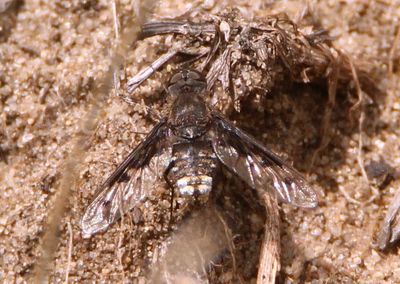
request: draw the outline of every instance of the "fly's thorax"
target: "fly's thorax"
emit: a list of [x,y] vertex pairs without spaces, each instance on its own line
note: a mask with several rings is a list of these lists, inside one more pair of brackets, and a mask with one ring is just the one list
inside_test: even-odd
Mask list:
[[172,106],[171,112],[169,116],[169,123],[175,135],[187,139],[192,139],[200,137],[206,133],[210,118],[209,110],[204,101],[203,98],[196,94],[187,93],[183,93],[178,96],[175,100]]

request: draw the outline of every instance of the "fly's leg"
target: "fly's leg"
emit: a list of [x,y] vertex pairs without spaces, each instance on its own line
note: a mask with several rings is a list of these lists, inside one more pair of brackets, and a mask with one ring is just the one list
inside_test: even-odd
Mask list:
[[161,121],[162,119],[162,117],[159,112],[156,111],[145,104],[143,100],[140,101],[142,102],[138,102],[131,98],[131,97],[121,94],[117,94],[117,96],[121,98],[124,102],[133,107],[135,107],[137,106],[142,109],[146,116],[150,118],[153,121],[157,123]]
[[170,171],[174,166],[175,165],[175,161],[171,161],[171,162],[168,167],[165,171],[163,175],[164,178],[168,186],[171,190],[171,199],[170,214],[169,227],[171,230],[172,224],[173,213],[174,197],[174,187],[172,183],[170,181],[168,177],[168,175]]

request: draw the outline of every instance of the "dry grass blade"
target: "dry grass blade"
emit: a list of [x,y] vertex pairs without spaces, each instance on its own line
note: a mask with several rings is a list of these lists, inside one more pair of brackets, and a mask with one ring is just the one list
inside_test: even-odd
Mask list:
[[71,263],[72,254],[73,246],[73,230],[70,222],[68,222],[67,225],[69,235],[68,250],[68,260],[67,264],[65,280],[65,284],[68,284],[69,279],[69,275]]
[[389,54],[388,63],[388,71],[389,75],[392,75],[393,73],[393,62],[396,50],[397,50],[399,41],[400,41],[400,24],[397,28],[397,30],[395,38],[391,49]]
[[76,182],[79,178],[79,171],[78,167],[86,155],[87,142],[93,134],[97,126],[97,124],[103,113],[102,109],[109,94],[112,88],[112,84],[115,73],[119,68],[128,49],[127,45],[137,39],[141,22],[137,24],[133,24],[132,28],[122,35],[119,43],[110,57],[110,65],[108,70],[104,76],[100,79],[98,84],[94,87],[93,91],[94,95],[90,102],[91,107],[84,118],[82,119],[83,123],[75,136],[75,142],[69,156],[64,163],[63,173],[54,203],[53,208],[49,211],[49,215],[45,232],[41,240],[41,249],[42,254],[35,266],[33,274],[33,279],[35,283],[45,283],[49,282],[49,275],[54,266],[52,265],[54,256],[59,242],[60,228],[59,228],[62,218],[69,208],[68,202],[71,189],[76,186]]
[[264,238],[262,244],[260,256],[259,267],[257,278],[257,284],[273,284],[280,269],[280,221],[277,201],[275,197],[269,194],[264,194],[263,198],[263,202],[266,210],[266,218],[264,234]]
[[166,63],[178,53],[178,50],[172,50],[167,53],[163,55],[155,61],[150,65],[142,70],[136,75],[134,77],[130,78],[127,84],[128,85],[127,89],[128,93],[132,93],[141,83],[147,79],[162,66]]
[[328,101],[326,105],[321,127],[321,141],[318,147],[314,152],[310,163],[308,171],[310,172],[317,158],[321,151],[325,149],[329,145],[331,131],[330,124],[332,113],[336,103],[337,87],[338,86],[339,70],[342,62],[340,53],[337,59],[331,59],[332,65],[331,63],[330,71],[328,77]]
[[389,246],[395,243],[400,237],[400,191],[398,191],[395,196],[393,201],[389,208],[389,209],[381,226],[377,242],[379,249],[384,250]]
[[350,110],[354,108],[361,107],[361,111],[359,119],[359,129],[358,150],[357,161],[364,181],[370,188],[373,193],[371,197],[366,203],[372,202],[379,194],[378,189],[371,185],[367,174],[365,168],[363,154],[363,134],[364,130],[365,112],[365,96],[360,86],[360,85],[356,69],[351,58],[348,58],[355,84],[358,97],[358,100],[354,106]]

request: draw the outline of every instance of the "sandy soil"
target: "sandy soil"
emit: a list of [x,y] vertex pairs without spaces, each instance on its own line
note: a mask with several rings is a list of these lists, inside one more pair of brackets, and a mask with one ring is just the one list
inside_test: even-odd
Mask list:
[[[150,268],[158,258],[166,239],[170,238],[168,192],[164,183],[160,182],[159,189],[143,206],[104,233],[85,240],[80,234],[79,221],[96,188],[154,125],[142,105],[130,106],[114,95],[110,87],[108,71],[115,58],[110,57],[115,35],[112,8],[108,1],[32,1],[18,3],[0,15],[0,216],[0,278],[3,283],[21,283],[44,279],[52,283],[64,282],[68,271],[69,282],[78,283],[93,282],[146,283]],[[400,257],[397,247],[382,253],[375,246],[379,226],[400,183],[397,178],[377,192],[375,200],[369,201],[374,194],[363,178],[358,159],[359,145],[358,113],[348,115],[351,107],[357,100],[353,84],[340,90],[332,117],[332,139],[309,170],[309,165],[320,138],[320,127],[327,99],[327,90],[323,87],[297,85],[287,92],[270,94],[263,106],[256,111],[252,104],[244,105],[240,114],[231,114],[230,118],[278,153],[282,153],[302,172],[310,171],[308,178],[320,195],[320,206],[314,210],[301,210],[285,205],[280,206],[282,265],[278,280],[283,283],[299,282],[316,283],[400,283]],[[395,47],[395,38],[400,26],[400,3],[396,1],[371,1],[363,4],[356,1],[310,1],[315,19],[335,37],[334,46],[348,54],[359,65],[367,66],[371,77],[382,92],[374,95],[367,106],[362,138],[364,164],[383,160],[394,168],[400,166],[400,113],[399,74],[400,46]],[[126,53],[122,84],[147,64],[166,51],[169,43],[163,38],[157,37],[132,45]],[[294,20],[305,4],[295,1],[277,5],[261,3],[263,1],[236,1],[236,5],[248,18],[285,11]],[[255,229],[252,240],[239,236],[236,245],[247,248],[249,255],[243,253],[238,261],[244,282],[255,283],[259,232]],[[156,110],[161,110],[162,75],[156,74],[134,93],[135,97]],[[178,16],[194,5],[190,2],[165,1],[156,6],[155,17]],[[214,269],[210,277],[221,283],[237,282],[231,269]],[[117,12],[123,27],[133,14],[130,2],[120,0]],[[228,1],[206,1],[202,5],[214,13],[229,5]],[[228,176],[223,183],[227,188],[242,189],[243,185]],[[181,227],[181,217],[176,217],[171,231]],[[261,222],[255,214],[250,217],[256,224]],[[222,256],[220,262],[230,258]]]

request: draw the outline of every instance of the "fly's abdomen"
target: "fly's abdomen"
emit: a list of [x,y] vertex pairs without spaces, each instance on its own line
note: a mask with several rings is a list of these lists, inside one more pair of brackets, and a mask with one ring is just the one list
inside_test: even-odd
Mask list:
[[168,178],[171,183],[179,193],[181,195],[206,195],[211,191],[214,178],[216,173],[218,162],[216,157],[211,148],[199,143],[194,143],[190,144],[179,144],[174,150],[174,165],[171,169],[168,175]]
[[183,176],[178,179],[176,183],[176,187],[178,188],[180,194],[183,195],[201,195],[208,194],[211,190],[213,177],[209,175],[199,175],[196,173],[190,173],[190,175]]

